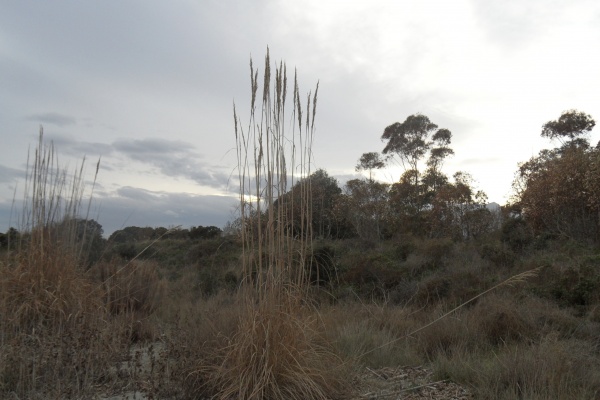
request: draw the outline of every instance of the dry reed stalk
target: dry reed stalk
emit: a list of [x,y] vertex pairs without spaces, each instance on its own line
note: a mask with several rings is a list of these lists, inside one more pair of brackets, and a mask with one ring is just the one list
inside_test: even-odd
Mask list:
[[[86,241],[78,240],[77,221],[80,216],[84,193],[83,175],[85,158],[81,165],[71,176],[66,169],[61,169],[52,144],[46,145],[43,139],[43,130],[40,129],[38,145],[34,152],[33,161],[28,156],[28,165],[20,225],[21,237],[14,251],[9,251],[7,264],[2,274],[3,291],[2,302],[3,308],[13,310],[12,316],[22,327],[34,324],[36,320],[57,322],[56,317],[67,318],[77,316],[91,288],[91,284],[79,270]],[[95,183],[99,167],[99,163],[96,167]],[[89,203],[85,219],[89,213]]]
[[[262,87],[262,100],[260,113],[256,112],[259,85],[258,74],[250,60],[251,94],[251,107],[248,127],[244,130],[234,104],[234,119],[238,165],[241,231],[243,246],[243,267],[246,286],[239,292],[245,312],[241,314],[236,333],[230,338],[228,347],[220,349],[219,364],[201,368],[199,372],[208,378],[207,386],[221,399],[320,399],[331,398],[341,391],[339,367],[342,363],[334,354],[321,332],[320,321],[310,316],[315,312],[307,308],[305,300],[310,283],[305,265],[312,246],[311,184],[302,185],[302,193],[299,200],[283,201],[289,186],[310,175],[318,85],[313,95],[309,92],[306,107],[302,106],[297,75],[294,76],[293,107],[291,119],[291,133],[286,127],[287,70],[284,63],[275,66],[274,80],[271,76],[271,60],[267,49]],[[293,225],[299,219],[300,226]]]
[[[71,174],[65,169],[61,169],[53,146],[44,144],[42,129],[40,130],[39,141],[32,158],[28,157],[28,165],[20,225],[21,234],[17,244],[7,251],[5,263],[0,264],[0,397],[33,398],[62,397],[68,392],[70,396],[81,397],[93,387],[92,382],[105,371],[119,346],[113,335],[118,334],[119,327],[107,327],[107,311],[100,296],[89,296],[95,287],[81,268],[85,244],[81,239],[78,222],[81,218],[84,193],[84,163]],[[90,203],[84,211],[86,221]],[[100,167],[96,164],[96,176]]]
[[[245,274],[258,288],[258,294],[262,296],[279,283],[293,281],[300,287],[305,287],[307,278],[305,269],[299,266],[304,265],[312,240],[310,184],[302,185],[303,191],[299,204],[281,201],[288,189],[288,183],[294,184],[299,179],[310,175],[312,156],[311,148],[313,140],[318,84],[313,96],[309,93],[305,109],[301,103],[297,75],[294,79],[292,122],[292,132],[288,133],[285,127],[285,107],[287,92],[287,68],[282,62],[275,69],[274,83],[271,77],[271,63],[268,51],[266,52],[261,111],[257,116],[258,73],[250,61],[251,83],[251,110],[248,128],[244,130],[234,104],[234,117],[239,180],[240,212],[242,224],[241,232],[243,244],[243,266]],[[295,238],[289,231],[295,217],[293,212],[299,212],[300,227],[295,227],[298,233]],[[286,207],[291,207],[288,213]]]

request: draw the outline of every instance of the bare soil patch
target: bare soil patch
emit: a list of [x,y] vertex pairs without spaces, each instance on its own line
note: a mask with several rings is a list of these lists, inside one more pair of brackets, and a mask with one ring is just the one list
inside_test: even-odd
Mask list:
[[356,377],[354,383],[358,393],[352,400],[377,399],[384,399],[423,400],[427,399],[444,400],[469,400],[475,398],[470,390],[455,383],[447,380],[435,381],[432,370],[419,366],[415,367],[409,366],[404,367],[373,369],[366,367],[363,373]]

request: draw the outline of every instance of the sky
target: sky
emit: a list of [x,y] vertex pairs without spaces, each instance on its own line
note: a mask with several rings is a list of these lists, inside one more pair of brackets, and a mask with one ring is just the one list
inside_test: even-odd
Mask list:
[[[459,170],[469,172],[491,201],[506,204],[517,164],[556,144],[540,137],[541,125],[574,108],[600,120],[600,2],[593,0],[540,0],[370,1],[196,0],[52,1],[8,0],[0,4],[0,232],[17,225],[19,205],[24,192],[28,152],[35,148],[41,125],[45,140],[54,144],[61,166],[72,170],[86,157],[86,180],[93,180],[96,161],[101,160],[90,213],[103,227],[106,235],[125,226],[223,226],[234,218],[238,192],[233,115],[233,102],[243,121],[248,119],[250,91],[249,58],[262,72],[267,46],[273,62],[284,61],[289,69],[297,68],[301,94],[319,87],[312,169],[323,168],[341,184],[359,176],[354,168],[362,153],[383,150],[382,134],[385,127],[417,113],[427,115],[433,123],[452,132],[455,155],[443,165],[448,176]],[[402,172],[396,165],[377,172],[377,180],[396,182]],[[593,145],[600,139],[598,127],[589,136]]]

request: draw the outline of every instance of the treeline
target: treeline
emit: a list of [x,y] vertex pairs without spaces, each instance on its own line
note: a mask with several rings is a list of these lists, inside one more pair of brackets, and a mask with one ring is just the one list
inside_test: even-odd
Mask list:
[[[85,241],[92,242],[97,245],[101,244],[112,243],[116,244],[138,242],[150,240],[165,239],[186,240],[213,239],[223,235],[222,229],[214,226],[193,226],[188,229],[156,227],[157,228],[130,226],[116,231],[111,234],[108,239],[103,239],[103,228],[98,222],[92,219],[88,220],[76,218],[57,225],[57,229],[65,228],[62,226],[69,223],[75,225],[77,234],[74,240],[78,242]],[[6,247],[11,243],[17,244],[18,240],[27,238],[27,233],[21,234],[16,228],[12,227],[5,233],[0,233],[0,248]]]
[[221,236],[223,232],[220,228],[213,226],[193,226],[189,229],[173,228],[170,229],[162,227],[153,228],[151,227],[142,227],[130,226],[113,232],[107,240],[111,243],[124,243],[163,239],[187,240],[208,239],[213,239]]
[[[272,212],[284,219],[287,232],[292,235],[310,235],[315,238],[335,239],[356,238],[371,240],[383,240],[406,235],[425,238],[450,238],[454,240],[467,241],[501,230],[504,238],[517,247],[523,247],[540,238],[563,238],[600,243],[600,144],[592,148],[586,135],[596,124],[588,114],[574,110],[563,112],[558,120],[548,122],[542,126],[541,136],[559,143],[558,147],[544,150],[530,160],[519,165],[513,185],[513,196],[509,204],[502,207],[488,204],[487,194],[477,189],[469,172],[457,171],[450,177],[441,171],[444,161],[455,153],[450,147],[452,134],[448,129],[440,128],[422,114],[411,115],[402,123],[397,122],[385,128],[382,139],[386,144],[382,152],[365,152],[358,160],[356,171],[368,171],[368,177],[350,180],[341,188],[337,180],[321,169],[299,181],[275,202],[274,210],[261,209],[254,203],[247,205],[255,208],[246,222],[250,224],[265,224],[265,213]],[[373,172],[392,164],[404,166],[404,172],[397,183],[390,184],[373,179]],[[308,216],[299,209],[303,197],[311,199],[312,216]],[[229,233],[238,231],[243,225],[239,219],[228,224],[225,231]]]
[[[357,238],[372,240],[382,240],[405,234],[433,238],[448,237],[458,240],[470,240],[499,227],[499,215],[487,207],[487,195],[476,189],[472,178],[467,172],[457,172],[450,178],[441,171],[446,158],[455,153],[450,147],[452,134],[448,129],[440,128],[423,115],[417,114],[408,117],[404,122],[392,124],[385,129],[381,139],[386,143],[382,153],[372,152],[364,153],[358,160],[356,171],[368,171],[368,178],[349,180],[343,188],[323,170],[318,170],[295,184],[290,191],[279,198],[275,204],[275,213],[286,220],[284,225],[290,234],[332,239]],[[394,163],[404,166],[404,172],[397,183],[391,184],[380,182],[373,178],[373,172]],[[256,207],[249,223],[258,224],[268,219],[261,216],[270,211],[261,209],[253,203],[248,207]],[[299,208],[303,197],[311,199],[312,216],[304,215]],[[235,221],[229,228],[242,227],[241,221]],[[308,224],[305,218],[311,218]]]
[[[522,248],[543,238],[561,238],[600,243],[600,143],[592,148],[586,135],[594,128],[595,122],[590,115],[574,110],[563,112],[558,120],[548,122],[542,126],[541,136],[558,142],[558,147],[542,150],[538,155],[519,165],[513,185],[513,198],[503,207],[490,207],[486,194],[476,188],[473,178],[468,172],[458,171],[450,177],[441,171],[444,161],[455,153],[450,147],[452,134],[448,129],[440,128],[422,114],[411,115],[403,122],[387,126],[381,138],[386,143],[381,153],[371,152],[361,154],[355,170],[368,172],[368,177],[350,180],[342,188],[337,180],[321,169],[300,180],[274,202],[274,210],[261,209],[254,202],[247,205],[254,209],[246,224],[266,224],[265,213],[272,212],[284,219],[287,233],[293,236],[310,235],[314,238],[333,239],[357,238],[378,241],[407,235],[425,238],[449,238],[456,241],[469,241],[500,230],[504,238],[514,247]],[[152,240],[199,240],[239,234],[243,224],[239,218],[228,223],[223,230],[214,226],[193,226],[188,229],[177,229],[128,226],[112,233],[106,242],[102,237],[102,226],[93,220],[76,220],[62,223],[76,223],[79,241],[87,241],[91,259],[97,259],[107,243],[119,245]],[[404,172],[398,182],[391,184],[380,182],[373,178],[373,172],[394,164],[404,166]],[[5,233],[0,233],[0,248],[16,243],[20,233],[13,227]],[[311,200],[311,216],[299,210],[303,197]]]
[[[147,241],[160,240],[188,241],[193,242],[218,238],[223,234],[222,230],[214,226],[193,226],[188,229],[159,227],[155,228],[130,226],[114,232],[106,240],[103,236],[103,228],[98,222],[92,219],[88,220],[77,218],[69,218],[59,223],[55,223],[49,229],[53,230],[53,235],[58,237],[63,232],[69,232],[69,237],[62,238],[63,242],[69,241],[81,256],[80,263],[82,267],[88,268],[102,259],[109,260],[115,256],[128,260],[134,259],[142,249],[137,244]],[[9,248],[16,249],[18,245],[21,248],[27,247],[31,233],[27,231],[20,232],[12,226],[6,233],[0,233],[0,250]]]

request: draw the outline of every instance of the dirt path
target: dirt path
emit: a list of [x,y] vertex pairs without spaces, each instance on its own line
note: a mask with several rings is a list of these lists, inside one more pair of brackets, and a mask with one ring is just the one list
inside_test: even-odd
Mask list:
[[450,381],[436,381],[432,378],[433,372],[423,367],[400,367],[396,368],[385,368],[374,370],[367,367],[362,374],[355,379],[355,385],[359,394],[351,400],[380,399],[393,400],[397,399],[408,400],[423,400],[427,399],[442,400],[470,400],[475,398],[468,389]]

